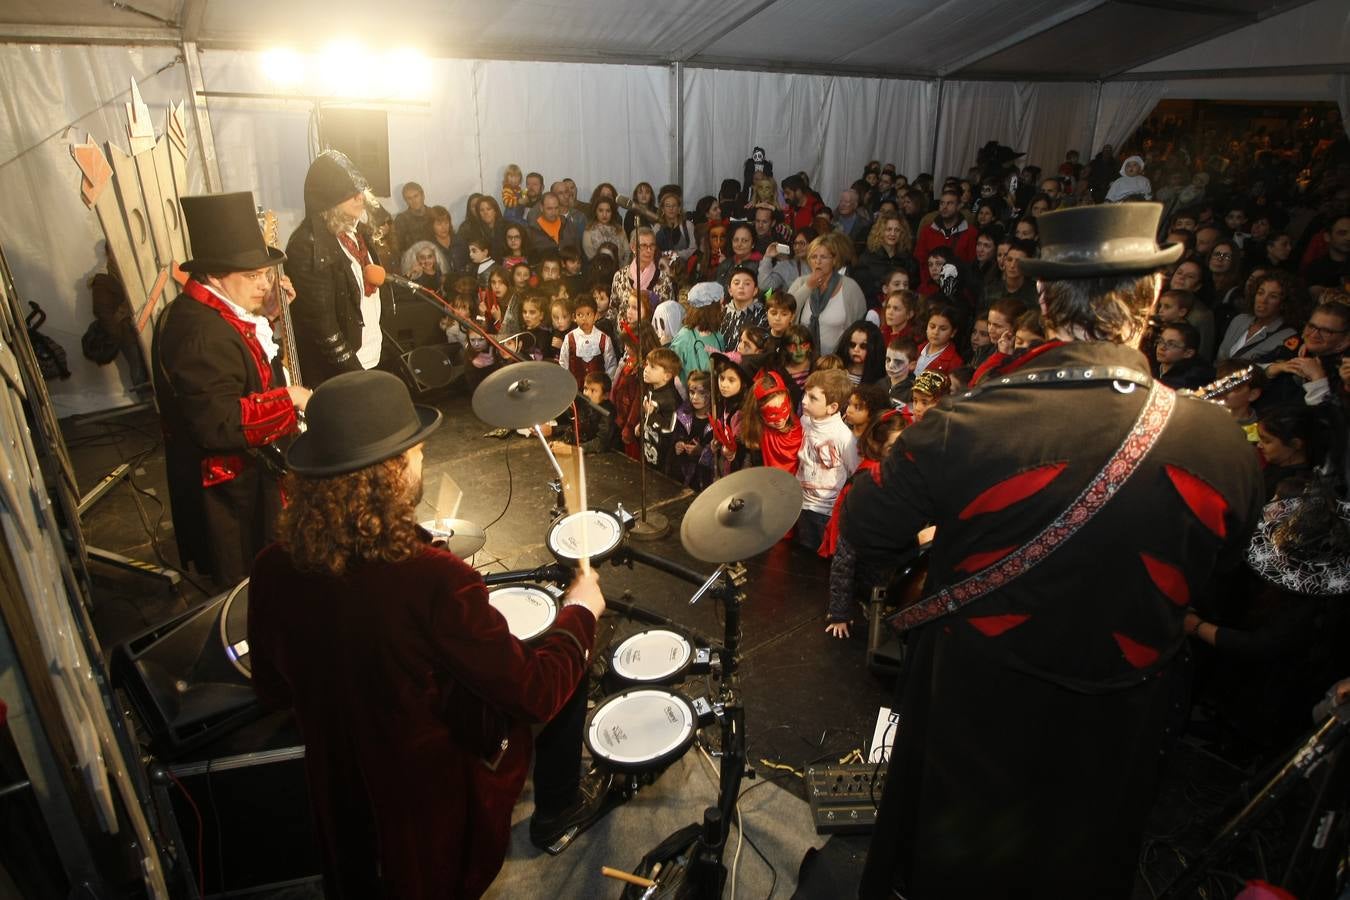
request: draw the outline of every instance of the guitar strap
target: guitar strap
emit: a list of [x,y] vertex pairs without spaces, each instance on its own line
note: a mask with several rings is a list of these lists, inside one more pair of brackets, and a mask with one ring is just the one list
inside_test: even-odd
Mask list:
[[[1142,409],[1123,441],[1101,469],[1066,509],[1041,531],[1016,550],[960,581],[948,586],[893,615],[887,622],[897,631],[909,630],[956,611],[990,593],[1003,588],[1047,558],[1074,535],[1118,494],[1156,443],[1175,409],[1176,393],[1155,380],[1150,386]],[[991,386],[1016,383],[1035,383],[1035,378],[1051,384],[1069,374],[1041,372],[999,380]],[[1090,369],[1076,380],[1097,380]],[[1136,378],[1122,378],[1114,371],[1116,381],[1139,382]]]

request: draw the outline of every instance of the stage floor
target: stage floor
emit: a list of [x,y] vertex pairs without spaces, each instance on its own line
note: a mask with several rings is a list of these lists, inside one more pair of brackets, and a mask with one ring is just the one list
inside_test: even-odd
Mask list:
[[[859,623],[851,639],[837,640],[824,633],[828,564],[816,556],[781,543],[747,564],[750,576],[744,608],[740,684],[746,710],[749,764],[802,799],[802,781],[764,765],[765,760],[802,770],[810,762],[837,761],[856,748],[866,752],[879,706],[888,705],[893,684],[867,670],[865,623]],[[553,474],[537,440],[513,434],[505,439],[487,436],[488,427],[474,417],[466,394],[454,392],[431,401],[445,413],[444,424],[427,443],[423,519],[450,512],[432,508],[448,475],[465,493],[457,515],[487,527],[487,545],[471,561],[485,573],[530,569],[553,560],[545,545],[553,497],[546,484]],[[167,496],[157,416],[143,408],[62,422],[81,490],[87,491],[120,463],[131,462],[131,478],[113,487],[82,519],[86,543],[147,563],[178,564],[170,517],[161,505]],[[158,582],[95,563],[95,628],[105,653],[130,637],[207,598],[186,580],[175,591]],[[641,564],[631,568],[602,565],[601,582],[609,598],[630,595],[637,605],[718,640],[721,636],[720,609],[709,599],[690,607],[691,585]],[[1196,801],[1194,785],[1205,784],[1209,798],[1221,797],[1242,775],[1182,744],[1170,760],[1150,832],[1170,837],[1210,808]],[[591,503],[599,508],[639,511],[642,493],[638,464],[614,453],[588,458]],[[646,484],[647,508],[668,517],[671,529],[667,537],[641,544],[642,549],[700,571],[710,572],[713,566],[692,560],[679,544],[679,527],[693,494],[661,476],[649,473]],[[284,717],[270,716],[227,735],[191,755],[196,759],[222,758],[300,744],[293,724]],[[803,883],[798,897],[838,897],[852,894],[844,885],[860,873],[866,837],[830,841],[814,889]],[[617,614],[607,617],[613,642],[645,626]],[[249,896],[274,898],[319,896],[313,884]],[[1138,884],[1134,896],[1148,898],[1160,882]],[[1157,865],[1158,849],[1146,847],[1144,869]],[[696,695],[702,679],[688,683],[688,690]]]

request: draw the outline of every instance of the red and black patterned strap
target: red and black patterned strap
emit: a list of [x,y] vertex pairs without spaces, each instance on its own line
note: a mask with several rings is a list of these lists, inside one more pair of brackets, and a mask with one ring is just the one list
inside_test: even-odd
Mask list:
[[1175,408],[1176,393],[1172,390],[1154,381],[1139,415],[1120,446],[1088,485],[1058,517],[1024,545],[996,562],[900,611],[887,621],[898,631],[909,630],[956,611],[989,593],[1003,588],[1047,558],[1099,512],[1123,487],[1156,443]]

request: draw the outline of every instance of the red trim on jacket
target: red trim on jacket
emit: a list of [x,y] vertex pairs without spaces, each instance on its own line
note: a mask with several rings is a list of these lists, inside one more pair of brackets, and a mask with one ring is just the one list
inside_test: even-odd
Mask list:
[[[184,295],[212,309],[239,334],[252,358],[264,390],[239,397],[241,430],[244,438],[249,447],[265,446],[296,430],[298,422],[297,411],[285,387],[272,388],[273,371],[258,339],[253,324],[240,319],[226,303],[193,278],[183,286]],[[227,482],[238,476],[246,465],[243,456],[236,455],[204,456],[201,465],[203,488]]]
[[972,387],[978,385],[984,377],[991,374],[1006,375],[1012,373],[1049,350],[1062,346],[1066,342],[1058,340],[1052,340],[1028,349],[1024,353],[1011,355],[994,352],[976,371],[969,382]]

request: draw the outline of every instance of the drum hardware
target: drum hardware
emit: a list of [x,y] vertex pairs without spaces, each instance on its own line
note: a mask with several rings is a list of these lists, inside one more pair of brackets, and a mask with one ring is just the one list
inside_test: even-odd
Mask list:
[[440,518],[419,522],[420,527],[431,535],[435,543],[443,544],[447,550],[463,560],[467,560],[480,550],[486,544],[486,536],[483,529],[468,520],[455,518]]

